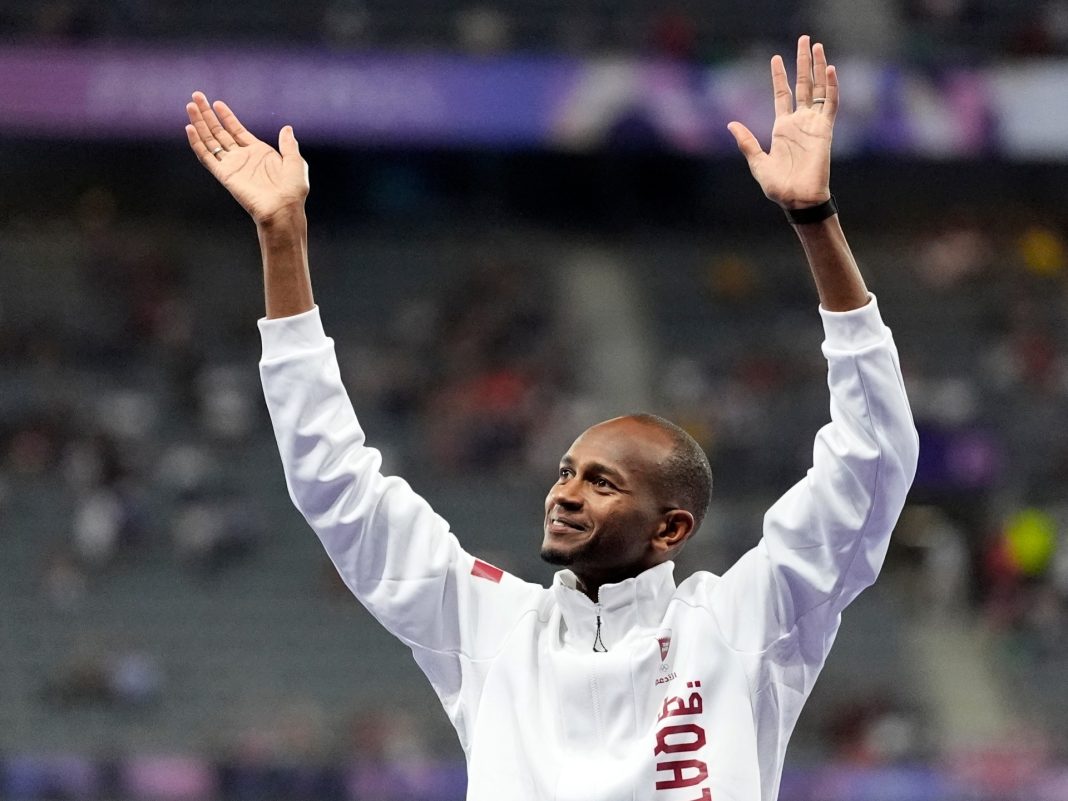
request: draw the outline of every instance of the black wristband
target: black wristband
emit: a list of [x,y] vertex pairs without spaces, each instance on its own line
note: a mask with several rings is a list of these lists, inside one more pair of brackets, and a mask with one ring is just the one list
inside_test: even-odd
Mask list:
[[787,218],[792,225],[801,225],[818,223],[838,213],[838,208],[834,196],[832,195],[827,201],[815,206],[798,209],[784,209]]

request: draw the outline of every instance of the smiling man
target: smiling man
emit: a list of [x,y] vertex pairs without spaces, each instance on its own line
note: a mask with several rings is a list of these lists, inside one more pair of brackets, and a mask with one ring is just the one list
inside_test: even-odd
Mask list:
[[765,194],[784,209],[802,244],[819,294],[832,420],[816,435],[812,468],[766,513],[762,540],[721,577],[701,571],[676,584],[672,560],[697,528],[709,504],[712,474],[700,447],[678,427],[648,414],[617,418],[589,428],[572,445],[546,498],[542,556],[562,569],[548,589],[518,579],[466,553],[440,517],[400,479],[381,475],[379,452],[367,447],[313,301],[307,259],[307,170],[290,127],[282,128],[277,151],[248,133],[227,106],[196,93],[188,107],[188,142],[201,161],[255,219],[262,249],[267,315],[259,324],[263,343],[261,376],[291,496],[322,542],[346,584],[379,621],[412,649],[455,727],[468,760],[469,801],[771,801],[776,798],[787,741],[836,635],[843,608],[876,578],[914,473],[918,447],[893,341],[848,249],[829,189],[831,135],[838,104],[837,76],[820,47],[799,39],[795,101],[780,57],[771,63],[776,119],[768,152],[740,122],[728,126]]
[[704,451],[683,429],[655,415],[644,414],[615,418],[592,427],[580,436],[561,460],[559,478],[546,497],[545,535],[540,556],[549,563],[573,568],[577,575],[579,589],[595,600],[600,585],[623,581],[671,557],[699,526],[711,500],[712,472]]

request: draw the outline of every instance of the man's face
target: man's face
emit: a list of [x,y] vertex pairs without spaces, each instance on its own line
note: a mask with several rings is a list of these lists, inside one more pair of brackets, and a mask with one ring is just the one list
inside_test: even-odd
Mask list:
[[632,418],[618,418],[591,427],[578,438],[561,461],[558,479],[546,496],[542,558],[551,564],[569,566],[584,583],[610,583],[634,576],[660,560],[651,545],[652,538],[662,527],[665,508],[655,489],[656,470],[670,454],[672,443],[662,431]]

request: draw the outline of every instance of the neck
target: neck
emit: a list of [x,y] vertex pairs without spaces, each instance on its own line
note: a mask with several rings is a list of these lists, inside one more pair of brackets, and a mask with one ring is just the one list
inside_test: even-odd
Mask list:
[[636,576],[655,565],[642,565],[606,571],[581,571],[571,568],[576,576],[576,588],[594,602],[599,602],[599,591],[602,586],[608,584],[616,584]]
[[576,574],[576,588],[597,604],[599,600],[599,595],[600,583],[595,583]]

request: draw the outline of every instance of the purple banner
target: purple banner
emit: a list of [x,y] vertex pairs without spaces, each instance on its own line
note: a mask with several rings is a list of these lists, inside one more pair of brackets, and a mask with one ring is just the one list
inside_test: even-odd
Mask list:
[[[284,123],[292,123],[301,140],[351,144],[429,145],[587,150],[605,147],[655,147],[698,154],[731,153],[735,145],[724,127],[733,118],[747,123],[766,143],[773,117],[767,63],[762,59],[708,69],[667,62],[520,57],[474,58],[436,54],[332,53],[325,51],[286,51],[0,47],[0,135],[181,140],[185,103],[194,88],[227,100],[251,130],[270,140]],[[1028,102],[1049,97],[1068,81],[1068,66],[1057,64],[1034,69],[949,70],[935,75],[865,62],[842,62],[843,106],[835,129],[837,155],[897,154],[939,158],[977,156],[992,152],[1054,158],[1068,155],[1068,112],[1063,104]]]
[[0,130],[12,134],[137,138],[181,137],[185,104],[194,88],[203,90],[212,98],[226,98],[248,127],[265,136],[291,122],[301,138],[346,143],[424,143],[470,145],[539,145],[547,138],[555,113],[581,72],[572,62],[514,60],[487,62],[440,56],[339,56],[326,54],[224,51],[219,53],[145,50],[0,48]]

